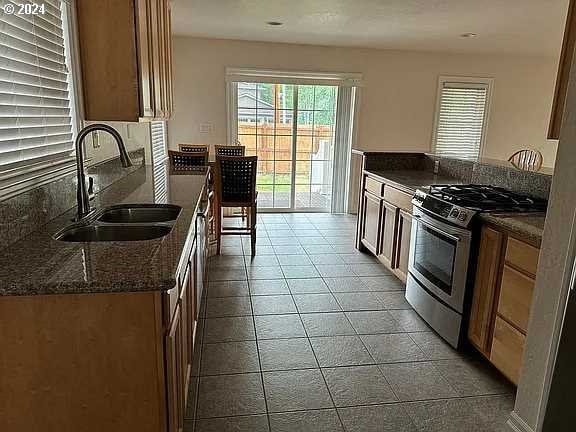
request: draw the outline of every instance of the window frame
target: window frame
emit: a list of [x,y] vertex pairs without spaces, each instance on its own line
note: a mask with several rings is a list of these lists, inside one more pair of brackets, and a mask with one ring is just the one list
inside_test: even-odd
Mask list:
[[[478,158],[483,157],[485,146],[486,138],[488,131],[491,108],[494,79],[489,77],[455,76],[441,75],[438,79],[436,100],[433,126],[431,144],[431,150],[434,155],[446,157],[446,155],[437,154],[436,147],[442,97],[442,92],[445,83],[459,83],[466,84],[487,85],[486,101],[482,126],[482,134],[478,154]],[[454,155],[453,158],[458,158],[458,155]]]
[[[74,150],[67,156],[41,161],[10,168],[0,173],[0,201],[3,201],[59,179],[75,171],[76,167]],[[79,48],[75,7],[75,0],[61,0],[62,19],[66,66],[68,70],[68,80],[72,141],[74,142],[82,125],[83,119],[81,80],[79,61]]]

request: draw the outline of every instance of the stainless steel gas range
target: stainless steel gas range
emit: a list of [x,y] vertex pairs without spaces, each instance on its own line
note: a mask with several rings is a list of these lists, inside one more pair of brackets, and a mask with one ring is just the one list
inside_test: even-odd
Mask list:
[[413,215],[410,252],[406,290],[406,299],[424,320],[440,335],[455,348],[460,347],[468,315],[469,302],[475,271],[476,243],[478,232],[477,214],[481,212],[504,213],[527,212],[544,212],[547,205],[545,201],[514,193],[501,188],[483,185],[438,185],[431,187],[429,191],[418,190],[413,199]]

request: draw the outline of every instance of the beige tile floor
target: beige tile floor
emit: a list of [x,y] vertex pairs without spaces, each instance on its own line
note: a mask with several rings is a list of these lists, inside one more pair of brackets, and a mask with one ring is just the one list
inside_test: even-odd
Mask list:
[[513,388],[501,375],[476,354],[455,352],[423,322],[404,299],[403,285],[372,257],[354,249],[355,220],[352,216],[320,214],[263,214],[259,216],[257,256],[251,259],[249,239],[229,236],[224,239],[223,255],[210,259],[210,282],[203,301],[191,389],[186,415],[186,431],[315,432],[345,431],[349,432],[456,431],[502,431],[514,401]]

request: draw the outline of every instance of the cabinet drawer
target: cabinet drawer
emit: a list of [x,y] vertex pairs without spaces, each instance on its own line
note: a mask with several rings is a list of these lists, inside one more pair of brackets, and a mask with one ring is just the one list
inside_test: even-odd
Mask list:
[[513,266],[525,272],[530,275],[535,276],[537,272],[539,253],[539,249],[513,238],[508,238],[506,252],[506,261]]
[[383,196],[384,184],[370,177],[366,177],[365,184],[365,190],[379,197]]
[[525,336],[498,316],[496,318],[490,359],[493,364],[516,385],[518,382],[522,364],[522,359],[525,343]]
[[526,332],[527,328],[534,286],[534,280],[504,264],[498,308],[498,313],[524,332]]
[[412,200],[413,196],[397,189],[393,187],[386,185],[384,189],[384,199],[395,206],[408,212],[412,214]]

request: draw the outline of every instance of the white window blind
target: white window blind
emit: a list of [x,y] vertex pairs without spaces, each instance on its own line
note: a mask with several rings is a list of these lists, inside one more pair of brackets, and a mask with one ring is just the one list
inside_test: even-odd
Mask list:
[[156,121],[150,123],[153,171],[154,173],[154,197],[156,203],[168,203],[168,186],[166,170],[167,169],[164,163],[167,158],[167,146],[166,125],[164,121]]
[[[0,13],[0,190],[5,187],[8,179],[18,177],[18,181],[22,181],[22,174],[46,170],[46,166],[52,166],[71,161],[70,155],[73,149],[73,138],[68,73],[66,62],[65,44],[62,5],[60,0],[44,0],[45,11],[34,15]],[[19,4],[5,0],[0,0],[2,6],[12,3],[18,12]],[[31,179],[29,174],[25,180]]]
[[490,94],[490,82],[469,81],[460,82],[440,79],[439,104],[437,109],[434,142],[435,154],[470,159],[477,159],[480,154],[485,134],[488,102]]

